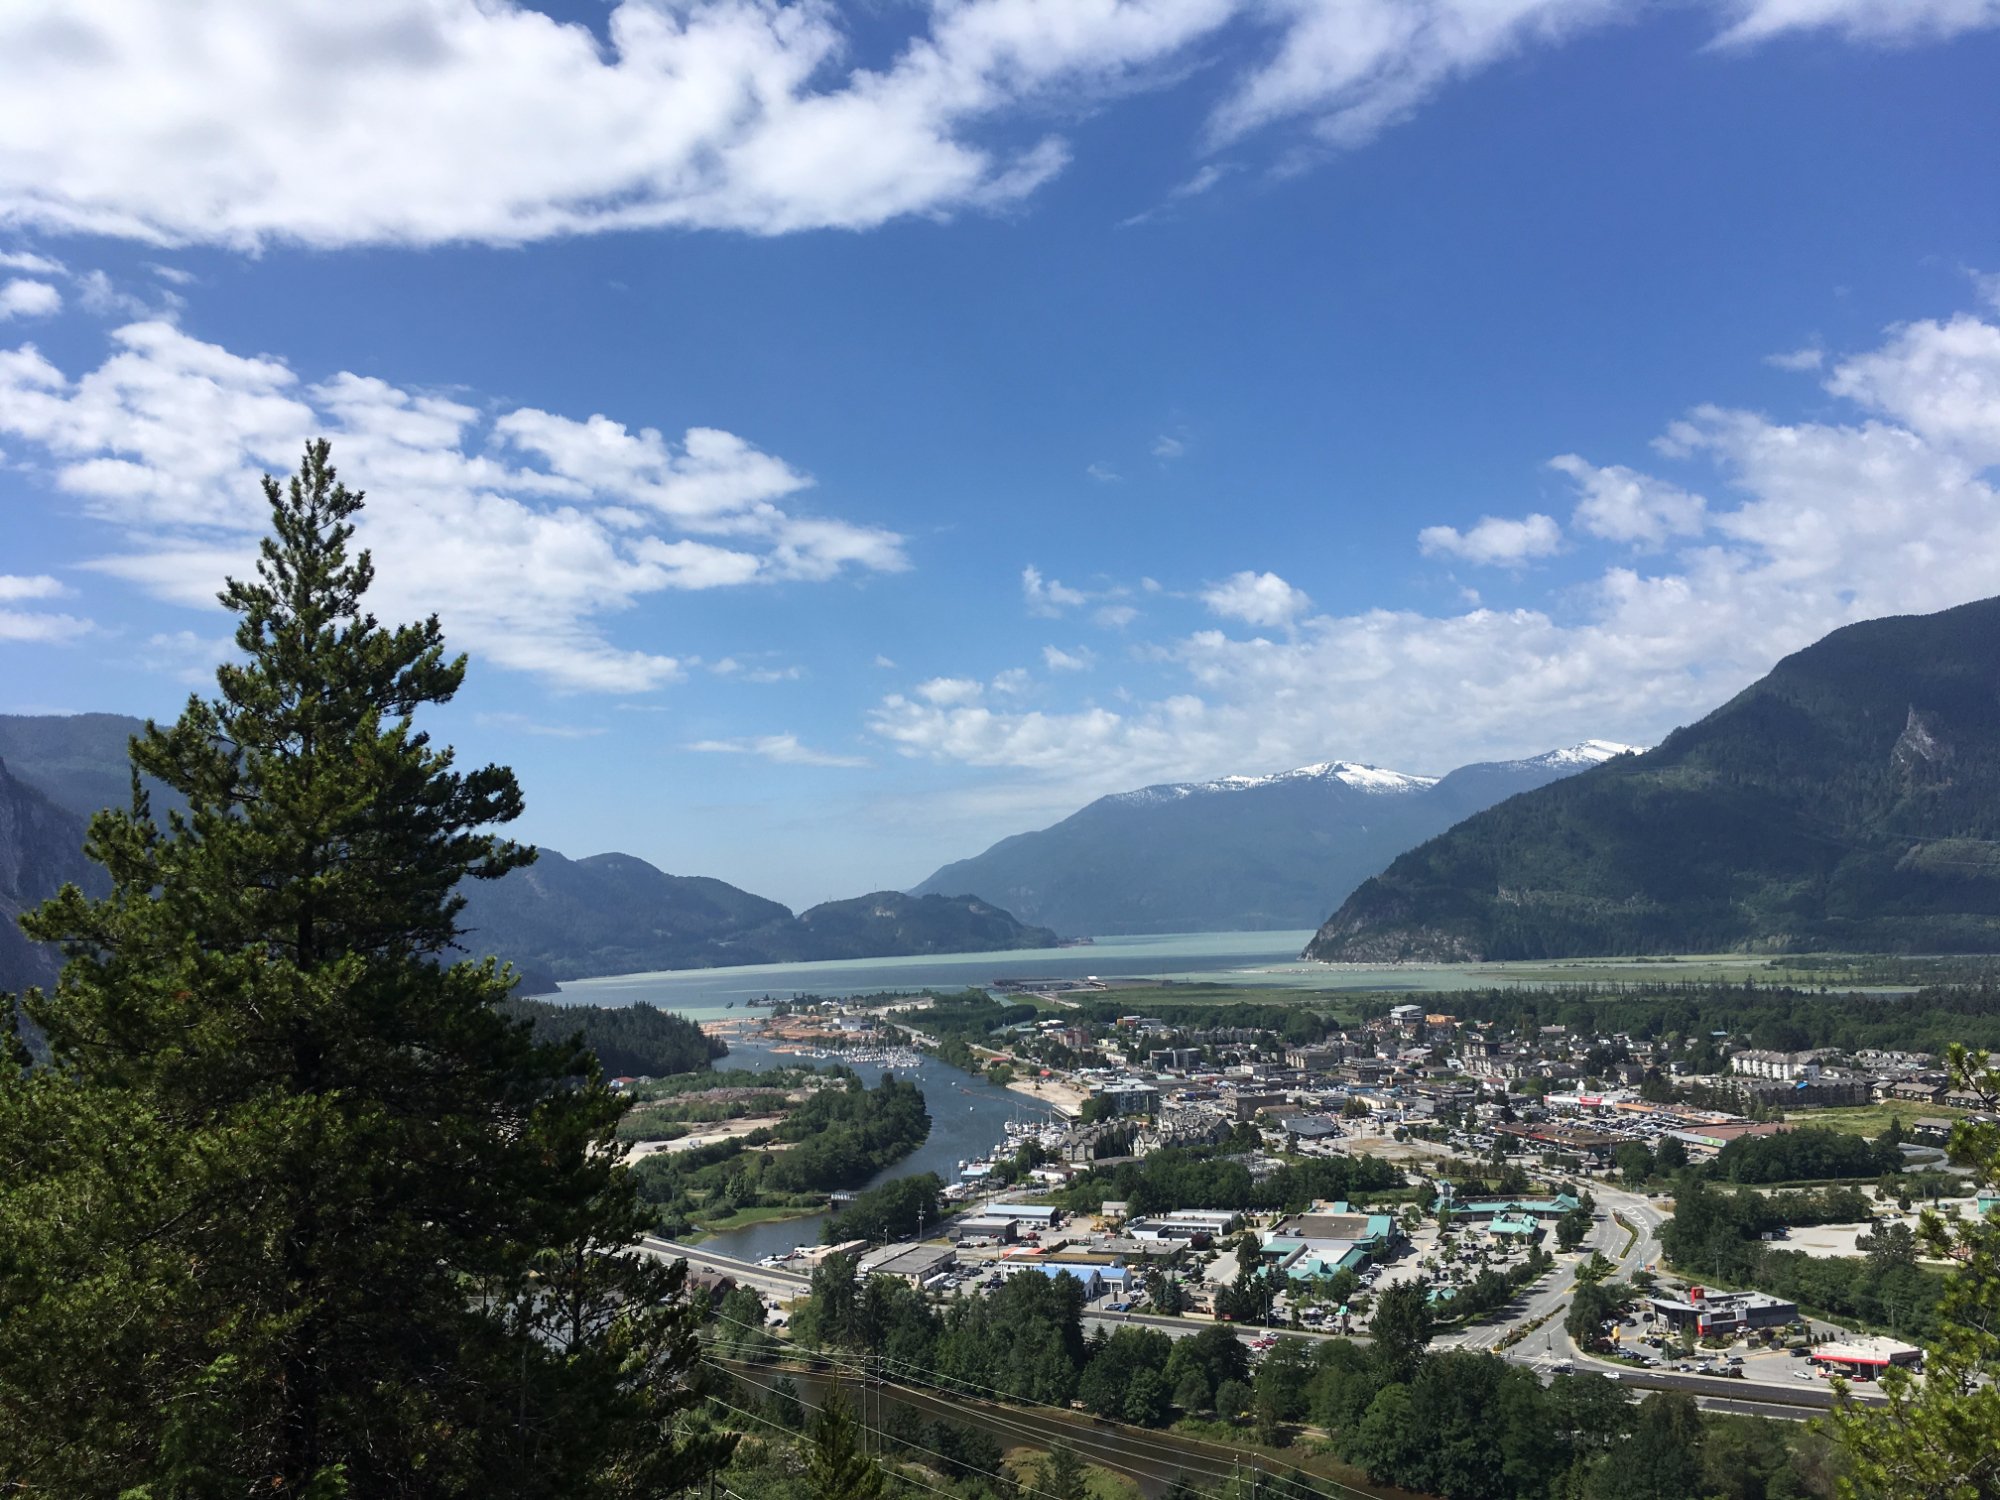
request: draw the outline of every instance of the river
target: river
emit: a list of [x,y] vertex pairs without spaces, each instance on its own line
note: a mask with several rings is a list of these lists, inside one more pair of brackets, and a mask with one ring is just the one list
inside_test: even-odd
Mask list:
[[[1053,1111],[1021,1093],[993,1086],[981,1075],[971,1074],[925,1055],[916,1067],[892,1070],[905,1080],[914,1080],[922,1089],[933,1122],[929,1136],[913,1153],[881,1171],[866,1185],[873,1186],[896,1178],[930,1171],[947,1184],[956,1180],[959,1162],[985,1156],[1002,1140],[1008,1120],[1046,1120]],[[819,1244],[825,1213],[808,1217],[756,1224],[707,1236],[701,1244],[720,1254],[751,1261],[801,1245]],[[811,1062],[795,1055],[775,1053],[761,1044],[733,1040],[730,1054],[716,1063],[717,1070],[752,1071]],[[871,1086],[888,1070],[876,1063],[851,1063],[852,1070]]]

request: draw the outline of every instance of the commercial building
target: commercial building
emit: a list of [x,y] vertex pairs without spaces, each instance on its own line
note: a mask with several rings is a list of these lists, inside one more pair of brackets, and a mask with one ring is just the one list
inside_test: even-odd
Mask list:
[[1891,1367],[1918,1369],[1922,1364],[1923,1352],[1920,1348],[1883,1337],[1849,1339],[1820,1346],[1812,1351],[1810,1358],[1824,1367],[1857,1379],[1868,1379]]
[[982,1218],[1012,1220],[1022,1229],[1038,1230],[1057,1227],[1061,1221],[1062,1211],[1055,1206],[1005,1203],[994,1203],[986,1206],[982,1213]]
[[1012,1218],[982,1213],[956,1221],[954,1231],[961,1241],[988,1241],[1000,1243],[1011,1243],[1016,1239],[1018,1221]]
[[1172,1240],[1186,1242],[1205,1236],[1211,1240],[1225,1235],[1236,1224],[1238,1216],[1234,1212],[1215,1210],[1179,1210],[1169,1214],[1131,1220],[1124,1231],[1133,1238],[1144,1240]]
[[1532,1198],[1457,1199],[1450,1196],[1441,1197],[1433,1203],[1433,1212],[1442,1207],[1450,1207],[1455,1219],[1482,1222],[1502,1217],[1527,1217],[1540,1222],[1560,1218],[1580,1207],[1580,1200],[1571,1194],[1563,1193],[1548,1197]]
[[880,1274],[896,1277],[915,1287],[921,1287],[950,1271],[957,1263],[956,1251],[948,1247],[903,1244],[888,1247],[862,1261],[860,1269],[868,1275]]
[[1798,1320],[1797,1304],[1762,1293],[1711,1291],[1699,1286],[1689,1286],[1684,1297],[1656,1296],[1649,1300],[1654,1313],[1674,1329],[1692,1328],[1698,1336],[1724,1335],[1757,1329],[1781,1326]]

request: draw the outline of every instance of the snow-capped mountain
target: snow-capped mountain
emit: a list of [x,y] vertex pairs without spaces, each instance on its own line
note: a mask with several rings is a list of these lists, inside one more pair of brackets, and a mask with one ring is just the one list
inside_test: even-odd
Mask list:
[[1330,761],[1261,776],[1232,775],[1199,782],[1165,783],[1114,795],[1112,799],[1128,803],[1169,802],[1197,796],[1242,792],[1287,783],[1332,780],[1362,792],[1388,794],[1422,790],[1436,784],[1438,778],[1412,775],[1348,761]]
[[977,857],[945,866],[915,889],[915,894],[977,894],[1030,921],[1069,935],[1315,927],[1359,883],[1404,851],[1503,799],[1604,762],[1631,747],[1594,739],[1525,759],[1464,766],[1442,777],[1409,773],[1349,760],[1331,760],[1280,772],[1155,785],[1102,798],[1047,829],[1006,838]]

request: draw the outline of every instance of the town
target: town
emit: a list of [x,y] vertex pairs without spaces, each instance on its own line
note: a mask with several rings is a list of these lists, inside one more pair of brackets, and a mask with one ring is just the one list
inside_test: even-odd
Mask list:
[[[996,985],[995,993],[793,1000],[770,1018],[720,1028],[791,1051],[901,1059],[938,1052],[1053,1110],[1046,1123],[1014,1122],[985,1158],[965,1161],[908,1232],[806,1245],[747,1266],[696,1245],[678,1247],[711,1295],[755,1288],[768,1326],[781,1340],[828,1279],[890,1278],[935,1304],[996,1295],[1018,1276],[1073,1279],[1087,1326],[1154,1330],[1180,1337],[1231,1324],[1255,1362],[1287,1339],[1364,1338],[1394,1288],[1420,1289],[1431,1347],[1496,1352],[1550,1379],[1588,1370],[1643,1392],[1679,1388],[1714,1410],[1797,1416],[1826,1409],[1834,1376],[1865,1394],[1888,1368],[1920,1372],[1928,1284],[1915,1249],[1920,1209],[1984,1216],[2000,1199],[1945,1168],[1944,1142],[1956,1121],[1990,1119],[1991,1100],[1951,1085],[1938,1057],[1909,1049],[1757,1048],[1724,1029],[1660,1036],[1557,1023],[1523,1027],[1412,1002],[1369,1006],[1366,1018],[1323,1021],[1312,1008],[1176,1004],[1171,989],[1084,983]],[[1904,1300],[1892,1308],[1828,1292],[1846,1266],[1865,1266]],[[1719,1230],[1703,1215],[1749,1213]]]

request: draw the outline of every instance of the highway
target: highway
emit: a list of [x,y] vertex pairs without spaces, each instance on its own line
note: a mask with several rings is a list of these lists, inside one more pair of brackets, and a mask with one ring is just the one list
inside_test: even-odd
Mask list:
[[[1544,1372],[1552,1361],[1570,1359],[1578,1370],[1613,1376],[1635,1394],[1649,1390],[1682,1390],[1694,1394],[1706,1409],[1799,1418],[1830,1408],[1832,1391],[1819,1383],[1793,1385],[1638,1368],[1599,1359],[1577,1349],[1562,1326],[1562,1313],[1575,1284],[1575,1264],[1567,1264],[1496,1319],[1440,1336],[1432,1347],[1491,1350],[1512,1327],[1547,1315],[1549,1321],[1501,1355]],[[1602,1188],[1596,1194],[1603,1215],[1586,1243],[1617,1263],[1619,1279],[1658,1262],[1662,1211],[1641,1196]],[[638,1244],[643,1252],[665,1258],[686,1258],[693,1266],[720,1272],[777,1297],[794,1298],[807,1292],[809,1279],[796,1273],[758,1266],[649,1236]],[[1153,1328],[1177,1337],[1192,1336],[1213,1325],[1209,1320],[1140,1313],[1110,1313],[1099,1310],[1085,1312],[1085,1323],[1103,1327],[1134,1326]],[[1316,1343],[1343,1335],[1297,1330],[1275,1330],[1245,1325],[1238,1334],[1245,1343],[1274,1332]],[[1620,1213],[1639,1231],[1626,1249],[1627,1232],[1611,1216]],[[1856,1391],[1857,1400],[1879,1403],[1880,1395]]]

